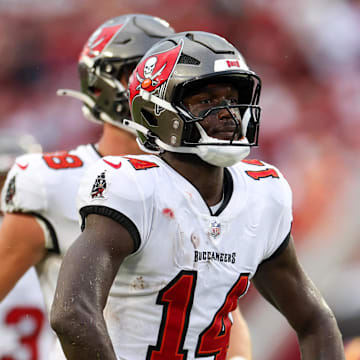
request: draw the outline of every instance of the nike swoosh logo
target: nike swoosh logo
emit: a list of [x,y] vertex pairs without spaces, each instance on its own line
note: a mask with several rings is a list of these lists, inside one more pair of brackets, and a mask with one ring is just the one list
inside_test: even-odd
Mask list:
[[29,164],[28,163],[23,165],[18,163],[15,164],[21,169],[24,170],[26,170]]
[[103,159],[104,162],[109,165],[116,169],[119,169],[120,168],[122,164],[120,160],[120,163],[119,164],[115,164],[105,159]]

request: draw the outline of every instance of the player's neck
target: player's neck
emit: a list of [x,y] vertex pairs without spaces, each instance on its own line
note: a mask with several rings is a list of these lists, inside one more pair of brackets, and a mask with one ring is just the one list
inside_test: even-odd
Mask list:
[[208,205],[213,206],[221,201],[223,194],[224,169],[210,165],[203,161],[195,155],[187,154],[181,154],[166,152],[160,156],[164,161],[196,187]]
[[134,155],[142,153],[137,144],[133,135],[125,130],[116,127],[110,124],[105,123],[103,126],[103,132],[101,138],[97,144],[97,148],[99,152],[102,156],[115,155],[121,155],[130,154]]

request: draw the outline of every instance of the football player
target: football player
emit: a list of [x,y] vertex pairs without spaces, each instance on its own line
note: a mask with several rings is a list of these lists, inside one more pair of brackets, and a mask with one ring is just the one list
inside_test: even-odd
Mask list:
[[[259,100],[261,85],[260,78],[249,69],[239,51],[223,38],[206,32],[186,32],[171,36],[154,45],[144,56],[132,74],[129,84],[129,98],[133,121],[125,121],[126,125],[137,130],[139,147],[155,155],[104,157],[89,169],[81,182],[78,203],[83,232],[70,248],[63,261],[51,314],[51,322],[69,359],[79,360],[91,358],[144,360],[194,359],[201,358],[221,360],[226,359],[231,323],[229,315],[236,307],[238,299],[246,293],[251,279],[264,297],[284,315],[297,333],[303,360],[344,360],[341,336],[332,312],[297,260],[291,232],[292,216],[291,188],[276,167],[259,160],[244,160],[252,146],[257,145],[260,115]],[[109,320],[105,326],[103,314],[104,308]]]
[[[4,298],[18,280],[32,265],[36,265],[47,308],[50,308],[54,293],[58,272],[64,253],[80,232],[75,202],[81,176],[87,167],[102,156],[132,153],[140,153],[133,134],[123,124],[123,120],[130,117],[127,96],[127,87],[129,76],[137,63],[149,47],[162,38],[173,33],[172,28],[164,20],[151,16],[137,14],[118,17],[104,23],[92,34],[81,53],[79,61],[79,71],[81,83],[81,92],[60,89],[59,94],[72,96],[82,101],[84,115],[88,118],[103,124],[103,133],[97,144],[83,145],[74,150],[47,154],[26,155],[17,159],[8,176],[1,204],[6,214],[0,230],[0,257],[2,261],[2,270],[0,274],[0,300]],[[235,354],[250,359],[250,345],[248,332],[245,322],[238,312],[234,312],[235,324],[233,335],[240,334],[232,344],[231,348]],[[58,343],[58,349],[52,351],[53,358],[62,353]]]
[[[4,300],[0,302],[0,359],[47,360],[49,351],[53,338],[52,332],[48,322],[43,298],[40,289],[39,282],[33,268],[30,268]],[[13,164],[16,157],[30,151],[41,151],[41,148],[30,135],[15,136],[9,135],[4,135],[0,137],[0,192],[7,173]],[[10,186],[8,193],[4,195],[10,197],[12,193],[12,189]],[[2,217],[0,213],[0,225],[2,221]]]

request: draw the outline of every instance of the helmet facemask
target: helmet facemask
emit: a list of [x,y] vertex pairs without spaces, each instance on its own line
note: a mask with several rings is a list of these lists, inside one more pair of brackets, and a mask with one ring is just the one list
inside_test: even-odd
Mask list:
[[[248,146],[256,146],[258,142],[258,130],[260,115],[260,108],[257,104],[256,100],[259,89],[254,88],[254,79],[247,74],[242,77],[237,76],[235,82],[233,78],[222,77],[216,78],[212,82],[210,78],[203,81],[198,80],[191,84],[183,85],[179,95],[175,95],[175,104],[179,104],[182,110],[178,115],[185,121],[185,128],[192,129],[185,135],[184,133],[182,145],[186,146],[221,145]],[[188,95],[199,93],[206,85],[210,81],[214,85],[222,83],[232,85],[237,91],[236,99],[224,99],[216,104],[200,105],[198,104],[190,109],[184,100]],[[233,128],[232,134],[225,139],[218,136],[213,137],[203,129],[202,124],[212,118],[217,122],[217,117],[219,112],[223,112],[222,117],[226,119],[225,124],[221,125],[226,127],[229,132]],[[246,136],[248,140],[245,145],[243,140]],[[195,135],[197,129],[198,136]]]
[[[250,151],[250,146],[256,146],[258,142],[258,130],[260,115],[260,108],[252,103],[254,81],[249,76],[239,77],[235,83],[232,78],[229,83],[224,77],[224,84],[230,85],[233,81],[233,89],[236,89],[237,95],[235,99],[225,99],[215,104],[202,104],[197,103],[195,107],[190,107],[185,105],[184,96],[189,93],[186,85],[183,92],[184,98],[180,101],[180,105],[184,111],[180,114],[186,125],[190,130],[187,135],[183,136],[182,142],[182,146],[187,147],[195,147],[200,158],[209,163],[216,166],[230,166],[246,157]],[[206,81],[195,81],[195,90],[190,91],[190,95],[202,93],[201,89],[206,88]],[[220,85],[222,82],[221,77],[212,82],[213,86]],[[250,128],[255,129],[255,131],[248,131],[249,124],[251,124]],[[206,128],[205,124],[211,124],[214,126]]]
[[124,118],[130,118],[130,111],[128,101],[128,95],[127,86],[123,85],[127,83],[130,75],[137,63],[138,59],[128,61],[124,61],[120,59],[102,59],[90,69],[86,69],[88,78],[87,91],[91,98],[95,100],[96,106],[90,106],[86,102],[84,106],[88,107],[91,114],[95,121],[104,121],[100,113],[104,112],[114,121],[121,123]]

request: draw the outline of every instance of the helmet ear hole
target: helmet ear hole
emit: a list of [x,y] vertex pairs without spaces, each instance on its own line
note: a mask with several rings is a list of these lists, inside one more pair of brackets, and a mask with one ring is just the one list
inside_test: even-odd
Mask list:
[[148,111],[144,109],[142,109],[141,112],[142,117],[146,122],[149,125],[153,127],[158,127],[158,121],[156,117],[154,116]]

